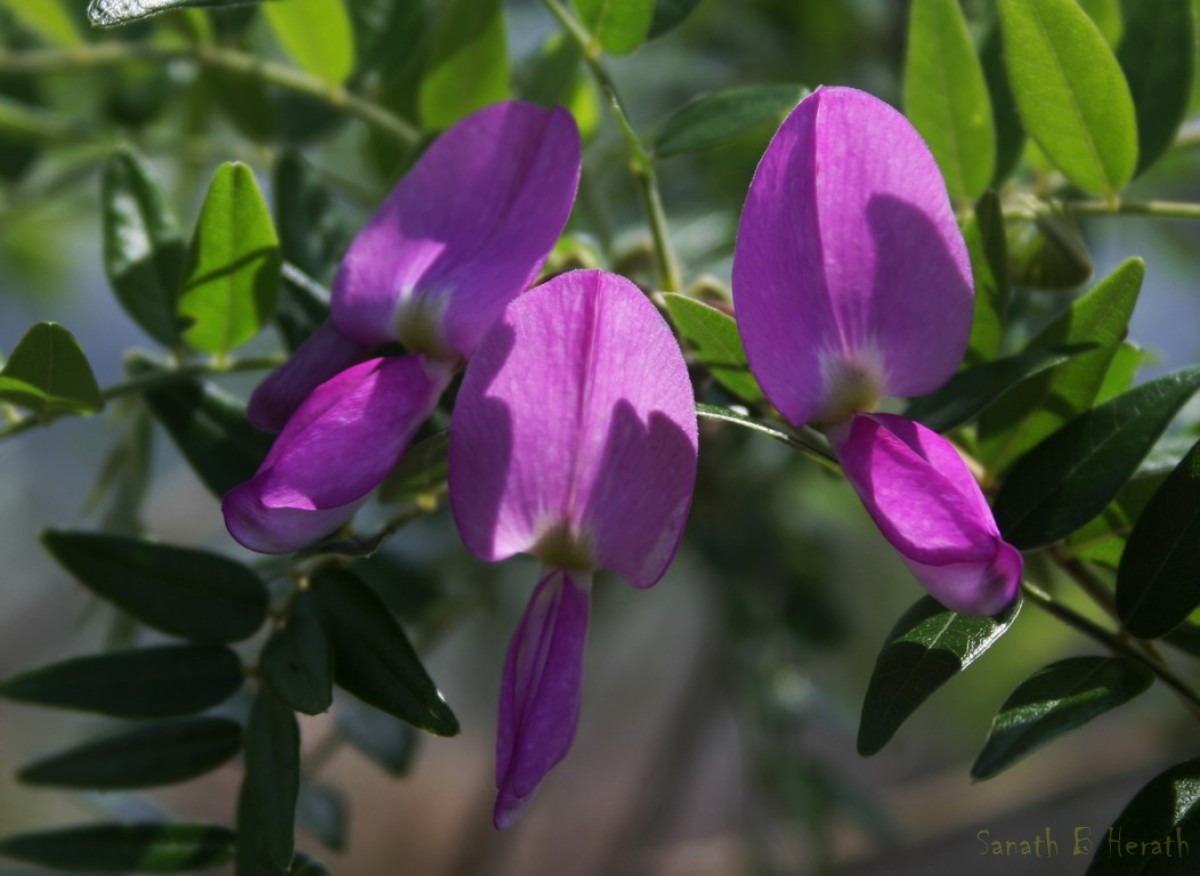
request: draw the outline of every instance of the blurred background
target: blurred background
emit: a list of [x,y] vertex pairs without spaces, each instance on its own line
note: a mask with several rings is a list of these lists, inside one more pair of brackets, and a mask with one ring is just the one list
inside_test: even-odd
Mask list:
[[[1093,645],[1028,606],[1001,643],[924,705],[879,755],[865,760],[855,752],[858,713],[875,658],[891,625],[922,593],[843,482],[767,438],[706,421],[701,434],[701,474],[685,544],[667,578],[643,593],[610,576],[597,584],[581,723],[573,752],[551,775],[516,827],[500,835],[491,826],[495,708],[504,649],[538,573],[530,560],[486,568],[463,551],[446,508],[404,529],[365,573],[405,623],[464,730],[453,740],[369,727],[376,718],[345,697],[330,715],[302,719],[306,770],[301,841],[342,876],[555,874],[781,874],[1082,873],[1090,861],[1071,855],[1077,827],[1098,842],[1127,799],[1159,770],[1192,753],[1193,719],[1160,688],[991,780],[972,784],[968,772],[998,706],[1021,680],[1052,659],[1096,652]],[[286,94],[268,92],[259,114],[238,105],[226,85],[175,63],[0,80],[0,92],[68,119],[72,127],[40,142],[0,135],[0,350],[9,351],[31,323],[49,318],[78,336],[104,386],[121,379],[123,353],[152,344],[116,305],[102,269],[99,171],[116,141],[133,141],[153,162],[185,227],[194,220],[208,177],[221,160],[246,160],[275,204],[271,167],[285,150],[299,151],[330,193],[343,246],[412,157],[384,145],[362,123]],[[703,0],[683,26],[610,66],[636,127],[649,138],[671,111],[703,92],[750,84],[854,84],[899,106],[908,4],[899,0]],[[0,676],[119,643],[152,639],[87,594],[41,550],[36,537],[45,526],[92,528],[114,512],[113,495],[92,496],[96,474],[135,431],[136,414],[116,404],[101,416],[62,422],[0,442]],[[0,701],[0,834],[116,816],[232,821],[240,773],[236,765],[162,793],[80,795],[22,787],[12,777],[19,766],[101,731],[113,722]],[[1194,282],[1195,224],[1124,217],[1089,219],[1083,227],[1097,279],[1129,255],[1145,256],[1148,277],[1129,337],[1148,352],[1143,376],[1198,361],[1200,310]],[[659,182],[688,280],[727,288],[736,220],[751,174],[775,126],[768,123],[705,153],[662,160]],[[649,243],[621,140],[589,85],[571,95],[587,136],[583,190],[570,226],[572,245],[636,279],[648,279]],[[157,538],[253,558],[226,536],[217,505],[162,433],[143,446],[153,462],[139,522]],[[535,0],[510,0],[504,5],[515,93],[524,90],[556,25]],[[382,100],[411,118],[413,78],[428,47],[424,25],[444,4],[403,0],[415,8],[410,40],[388,51],[402,71]],[[1200,155],[1188,149],[1165,160],[1130,190],[1135,197],[1200,198]],[[248,7],[205,14],[221,41],[269,57],[280,55],[257,10]],[[979,837],[1031,839],[1049,829],[1061,848],[1056,860],[984,856]],[[187,26],[164,18],[105,34],[87,30],[80,0],[69,0],[88,39],[157,40]],[[1071,300],[1067,293],[1019,293],[1031,328]],[[35,45],[37,38],[0,3],[0,32],[9,51]],[[989,27],[991,3],[965,4],[982,34]],[[244,397],[257,378],[240,375],[221,384]],[[1054,574],[1032,557],[1031,568],[1051,587]],[[272,335],[258,339],[254,351],[280,349]]]

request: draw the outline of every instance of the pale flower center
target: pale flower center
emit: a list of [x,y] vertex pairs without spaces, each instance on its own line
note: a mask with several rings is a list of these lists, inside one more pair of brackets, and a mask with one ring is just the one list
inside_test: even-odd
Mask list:
[[598,567],[586,534],[573,532],[568,522],[561,521],[546,528],[535,544],[530,553],[549,568],[590,571]]
[[884,380],[879,356],[870,350],[863,350],[851,355],[836,353],[822,358],[822,374],[826,391],[826,402],[813,418],[820,424],[835,424],[847,420],[857,412],[871,412],[883,396]]
[[401,294],[392,315],[392,327],[393,335],[409,353],[422,354],[435,359],[458,359],[458,354],[450,346],[443,334],[443,318],[449,296],[439,291],[429,291],[418,294],[413,289],[406,289]]

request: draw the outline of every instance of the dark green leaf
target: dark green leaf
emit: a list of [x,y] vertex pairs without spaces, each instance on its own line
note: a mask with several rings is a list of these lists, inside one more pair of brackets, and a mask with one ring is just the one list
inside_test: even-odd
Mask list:
[[196,717],[155,723],[100,740],[88,742],[25,767],[16,774],[19,780],[28,784],[108,790],[153,787],[178,783],[207,773],[231,759],[242,747],[242,727],[237,722],[218,717]]
[[1141,173],[1152,165],[1168,148],[1186,114],[1195,76],[1196,24],[1192,0],[1124,0],[1125,25],[1123,37],[1117,49],[1117,57],[1128,81],[1137,115],[1139,142],[1137,173]]
[[1200,758],[1177,765],[1159,774],[1137,793],[1102,837],[1097,839],[1095,853],[1085,876],[1185,876],[1195,869],[1188,856],[1195,853],[1189,848],[1200,828]]
[[[348,816],[346,798],[341,792],[334,788],[304,780],[300,786],[296,812],[296,823],[298,828],[310,834],[327,847],[335,851],[342,851],[346,848],[347,820]],[[296,872],[294,861],[292,873]]]
[[284,262],[282,274],[283,278],[282,293],[275,315],[275,320],[283,339],[289,350],[294,351],[330,317],[330,293],[312,278],[290,263]]
[[1005,701],[996,717],[984,747],[971,769],[973,779],[986,779],[996,775],[1039,748],[1144,692],[1153,682],[1154,676],[1143,664],[1125,657],[1078,657],[1064,660],[1043,668],[1021,684]]
[[996,151],[995,170],[992,181],[994,187],[1000,187],[1015,170],[1020,161],[1026,143],[1026,135],[1017,112],[1015,100],[1004,64],[1000,24],[998,19],[993,22],[981,49],[980,56],[992,106],[996,139]]
[[203,67],[200,74],[205,88],[214,103],[241,134],[256,142],[263,143],[269,142],[277,135],[280,124],[280,110],[263,80],[219,67]]
[[976,293],[972,328],[965,361],[967,365],[978,365],[995,358],[1001,348],[1009,296],[1005,226],[999,196],[989,189],[978,201],[963,229],[964,237],[968,247]]
[[731,89],[700,97],[678,110],[668,118],[654,143],[655,154],[660,158],[709,148],[759,124],[770,122],[776,123],[808,93],[808,88],[794,85],[772,85]]
[[548,107],[569,104],[573,93],[580,83],[582,52],[575,41],[560,32],[553,34],[547,39],[527,66],[521,80],[520,95],[522,99]]
[[445,594],[438,575],[434,569],[427,565],[421,565],[386,551],[378,551],[371,556],[355,563],[351,568],[380,598],[392,614],[406,621],[416,622],[425,617],[427,613],[444,599]]
[[763,395],[754,377],[750,372],[736,322],[733,317],[709,305],[683,295],[669,293],[665,298],[672,320],[682,336],[694,346],[700,363],[709,369],[714,379],[736,396],[752,404],[763,400]]
[[268,862],[283,873],[288,872],[294,853],[294,821],[300,781],[300,738],[298,725],[293,711],[264,689],[255,699],[246,732],[245,751],[246,770],[238,805],[238,873],[259,873],[256,864]]
[[655,39],[669,32],[679,26],[699,5],[700,0],[655,0],[654,7],[654,12],[647,39]]
[[1091,277],[1093,270],[1092,259],[1075,217],[1067,213],[1045,210],[1040,212],[1031,220],[1021,220],[1010,223],[1007,228],[1008,271],[1013,284],[1051,291],[1069,291],[1077,288]]
[[297,851],[290,872],[290,876],[332,876],[327,868],[317,859],[302,851]]
[[1155,493],[1166,479],[1166,472],[1144,473],[1145,465],[1121,489],[1117,496],[1099,516],[1070,535],[1065,543],[1068,556],[1101,564],[1117,570],[1126,545],[1128,535]]
[[125,25],[141,19],[182,8],[222,8],[245,4],[256,0],[90,0],[87,11],[91,23],[98,27],[113,27]]
[[446,481],[448,470],[449,432],[443,429],[420,441],[407,451],[382,485],[379,494],[380,501],[385,503],[412,500],[422,495],[436,491]]
[[284,626],[272,635],[264,648],[261,659],[261,670],[265,680],[282,700],[295,710],[312,715],[327,711],[332,702],[333,667],[330,645],[321,624],[315,599],[309,590],[298,594]]
[[654,15],[655,0],[572,0],[582,21],[606,52],[616,55],[627,54],[634,51],[648,36]]
[[243,683],[242,665],[236,654],[224,646],[196,645],[153,647],[72,659],[21,674],[0,684],[0,694],[10,699],[50,706],[102,713],[119,717],[154,717],[192,714],[211,707],[230,697]]
[[990,184],[995,168],[995,133],[990,99],[981,64],[975,50],[958,0],[915,0],[911,7],[904,86],[906,114],[928,144],[945,178],[952,199],[975,201]]
[[355,66],[355,47],[353,30],[343,0],[286,0],[286,2],[268,2],[263,6],[268,22],[284,49],[294,62],[315,76],[331,84],[340,84],[349,77]]
[[182,276],[185,250],[182,238],[161,189],[144,159],[130,147],[122,147],[110,159],[103,175],[102,192],[105,269],[120,304],[141,328],[158,341],[172,347],[179,343],[180,328],[176,307]]
[[335,676],[338,685],[366,702],[433,734],[448,736],[458,734],[459,723],[429,677],[403,631],[376,595],[356,576],[344,570],[323,570],[314,577],[313,586],[322,607],[324,625],[333,645]]
[[1117,193],[1131,179],[1137,164],[1138,137],[1136,116],[1128,84],[1115,57],[1097,27],[1074,0],[998,0],[1007,69],[1023,125],[1051,161],[1074,183],[1088,192]]
[[42,533],[42,541],[51,554],[84,585],[145,623],[162,631],[200,642],[230,643],[243,640],[256,633],[266,618],[268,595],[265,585],[255,573],[243,565],[221,555],[115,535],[50,530]]
[[1194,657],[1200,658],[1200,625],[1187,621],[1177,627],[1162,637],[1162,641]]
[[449,0],[443,6],[442,17],[433,33],[427,71],[421,83],[419,99],[421,117],[426,128],[433,130],[445,129],[473,111],[507,98],[509,75],[504,13],[500,0]]
[[104,401],[87,358],[74,336],[59,324],[43,322],[34,325],[25,333],[0,371],[0,400],[26,407],[42,418],[64,413],[91,414],[103,409]]
[[275,198],[275,211],[282,257],[309,276],[325,282],[331,280],[335,269],[349,242],[349,237],[334,208],[333,200],[315,173],[295,151],[283,152],[275,164],[273,183]]
[[254,337],[270,318],[278,301],[281,261],[278,239],[268,210],[250,168],[240,163],[227,163],[218,168],[207,192],[188,253],[183,291],[178,304],[180,314],[193,322],[184,332],[184,339],[198,350],[222,355]]
[[1183,622],[1200,603],[1200,591],[1195,584],[1200,577],[1200,446],[1198,442],[1191,450],[1150,501],[1129,537],[1119,568],[1116,593],[1118,612],[1128,630],[1139,638],[1157,638]]
[[1117,494],[1179,410],[1200,387],[1200,367],[1179,371],[1142,385],[1097,408],[1078,416],[1031,450],[1012,468],[995,500],[994,513],[1001,531],[1009,542],[1022,549],[1048,544],[1069,534],[1099,514]]
[[104,824],[89,827],[71,828],[12,836],[0,841],[0,853],[24,861],[63,870],[95,871],[100,870],[142,873],[183,873],[217,868],[231,859],[233,852],[233,833],[224,827],[186,824]]
[[333,714],[342,733],[354,746],[393,776],[402,776],[408,772],[418,740],[417,734],[411,726],[386,713],[353,698],[342,697]]
[[881,750],[904,722],[932,693],[971,664],[1000,638],[1012,624],[1021,608],[1019,600],[996,617],[978,617],[955,614],[929,596],[922,598],[904,614],[890,632],[875,665],[864,702],[857,743],[858,752],[866,757]]
[[356,77],[377,69],[385,83],[392,83],[419,59],[423,41],[427,34],[429,13],[427,4],[420,2],[397,2],[393,0],[348,0],[348,9],[353,27],[357,59]]

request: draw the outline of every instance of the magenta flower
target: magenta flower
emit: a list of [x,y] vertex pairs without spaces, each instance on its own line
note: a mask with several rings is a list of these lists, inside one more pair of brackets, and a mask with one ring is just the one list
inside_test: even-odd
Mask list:
[[821,88],[800,103],[782,124],[757,167],[739,225],[733,275],[736,312],[750,367],[769,399],[794,426],[812,422],[826,426],[847,476],[875,521],[920,582],[936,598],[957,612],[992,614],[1016,597],[1022,566],[1020,554],[1003,541],[978,485],[953,447],[936,433],[900,417],[868,414],[883,395],[912,396],[932,392],[954,374],[965,352],[973,311],[973,283],[968,254],[937,165],[920,136],[900,113],[868,94],[849,88]]
[[[281,432],[255,477],[226,494],[222,506],[229,532],[247,548],[272,554],[299,549],[344,524],[392,469],[458,369],[511,300],[531,284],[565,225],[575,196],[581,165],[580,135],[568,111],[509,101],[482,110],[457,123],[428,148],[352,243],[334,281],[331,323],[321,328],[253,395],[247,412],[256,425]],[[372,357],[375,348],[399,341],[409,355]]]
[[566,755],[573,738],[579,711],[581,676],[593,570],[604,568],[619,571],[634,587],[648,588],[661,578],[675,553],[689,510],[697,465],[697,423],[692,389],[680,350],[665,322],[637,287],[620,277],[600,271],[576,271],[556,278],[516,299],[477,349],[464,377],[451,422],[449,499],[466,547],[484,561],[498,561],[524,551],[540,559],[545,569],[510,646],[503,674],[497,746],[497,800],[493,819],[499,829],[510,825],[547,772]]

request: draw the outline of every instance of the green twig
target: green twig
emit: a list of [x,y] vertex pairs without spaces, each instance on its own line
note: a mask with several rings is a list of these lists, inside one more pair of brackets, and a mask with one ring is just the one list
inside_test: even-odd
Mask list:
[[[1120,200],[1089,199],[1085,200],[1055,200],[1053,205],[1075,216],[1126,216],[1133,215],[1157,218],[1188,219],[1195,220],[1200,219],[1200,203],[1151,200]],[[1005,208],[1005,218],[1035,220],[1039,211],[1025,203]]]

